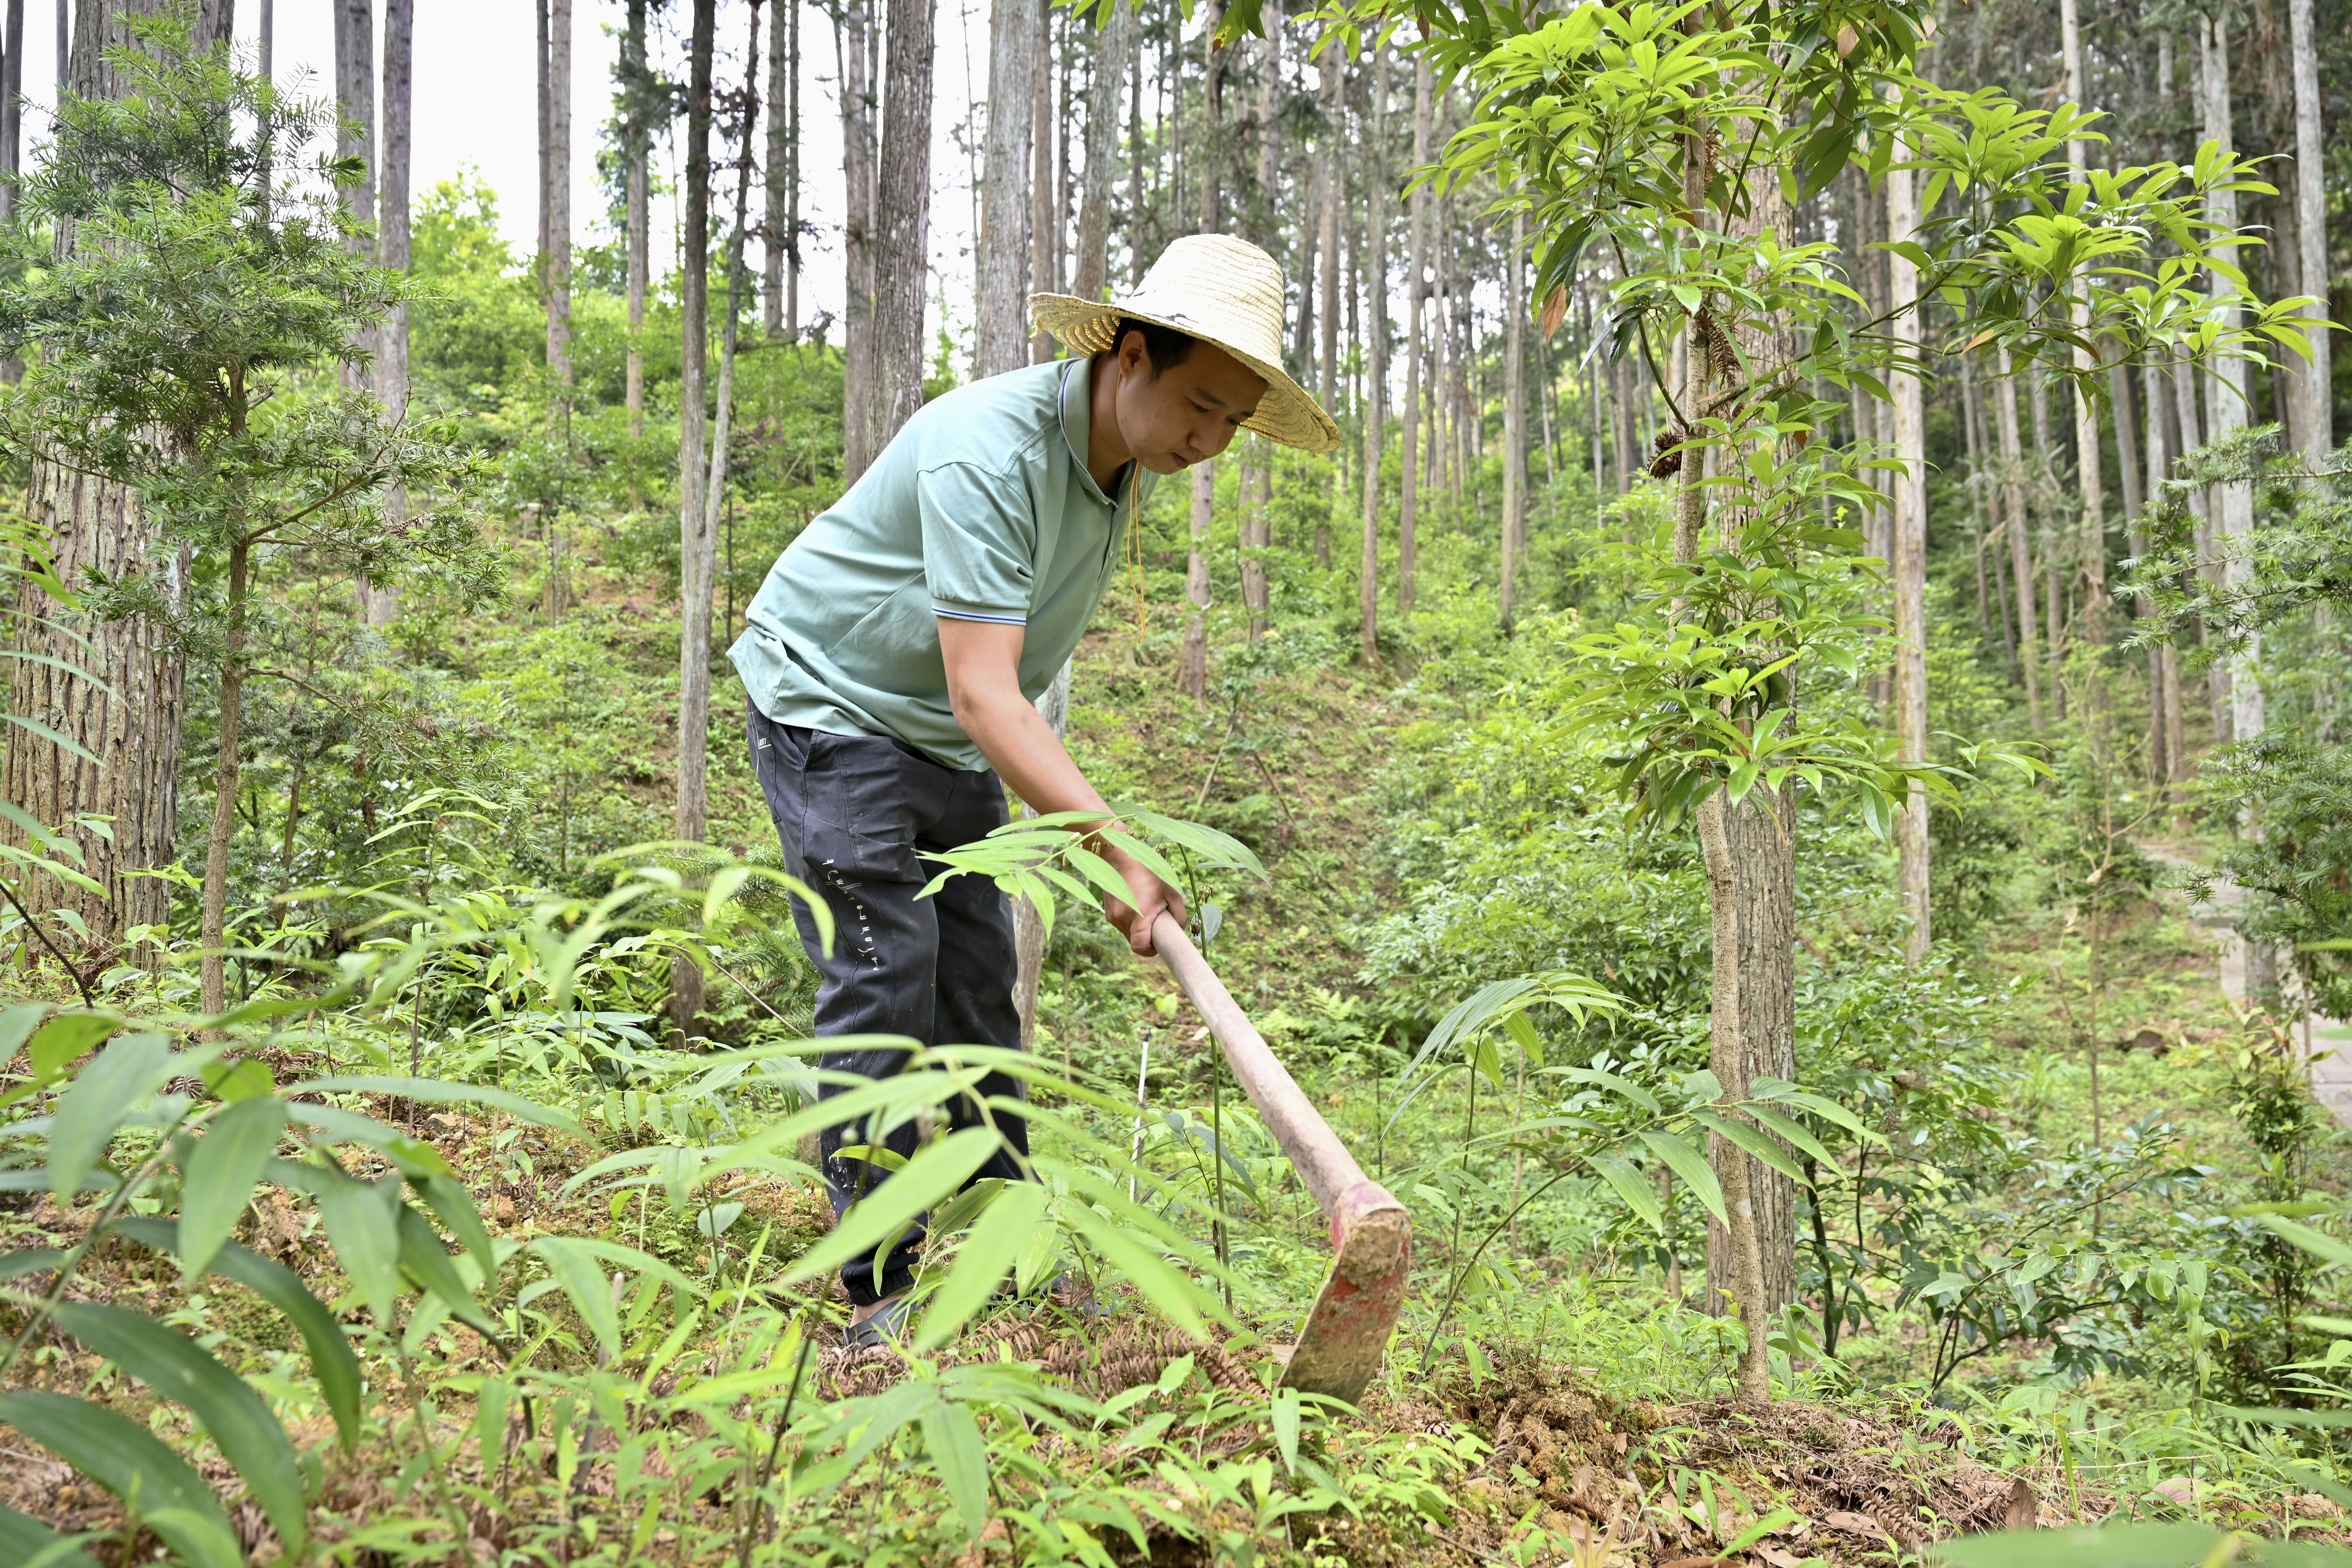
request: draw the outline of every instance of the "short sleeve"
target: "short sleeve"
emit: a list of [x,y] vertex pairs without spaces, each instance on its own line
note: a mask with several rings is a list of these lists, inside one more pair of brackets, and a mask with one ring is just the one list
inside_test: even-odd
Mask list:
[[993,472],[971,463],[949,463],[920,472],[916,482],[925,573],[934,614],[947,617],[1026,625],[1035,574],[1036,527],[1031,499],[1019,477]]

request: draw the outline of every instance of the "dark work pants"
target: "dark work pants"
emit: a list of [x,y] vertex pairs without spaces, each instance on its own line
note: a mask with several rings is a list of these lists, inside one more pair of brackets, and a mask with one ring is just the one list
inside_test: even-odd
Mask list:
[[[959,876],[928,900],[915,897],[934,869],[917,851],[948,849],[980,838],[1009,819],[1003,789],[994,772],[948,769],[891,738],[837,735],[775,723],[753,708],[749,721],[751,759],[781,839],[788,870],[826,900],[835,924],[833,953],[824,953],[814,918],[797,900],[793,905],[802,944],[821,976],[814,1013],[817,1037],[894,1033],[932,1047],[968,1044],[1018,1048],[1021,1036],[1013,994],[1016,964],[1010,902],[985,877]],[[924,1233],[918,1226],[887,1250],[878,1274],[870,1257],[845,1263],[841,1275],[852,1302],[864,1306],[910,1287]],[[847,1123],[824,1131],[820,1149],[836,1216],[887,1176],[887,1170],[837,1151],[867,1142],[860,1127]],[[898,1071],[908,1053],[894,1048],[825,1052],[819,1066],[878,1079]],[[1024,1172],[1011,1152],[1001,1149],[973,1177],[1018,1179]],[[1020,1080],[993,1072],[976,1088],[981,1097],[1020,1097]],[[918,1129],[905,1124],[890,1131],[884,1144],[904,1159],[915,1152]],[[1027,1152],[1025,1121],[998,1114],[994,1121],[1024,1159]],[[978,1103],[964,1098],[948,1108],[958,1129],[982,1122]],[[828,1083],[820,1097],[842,1092]]]

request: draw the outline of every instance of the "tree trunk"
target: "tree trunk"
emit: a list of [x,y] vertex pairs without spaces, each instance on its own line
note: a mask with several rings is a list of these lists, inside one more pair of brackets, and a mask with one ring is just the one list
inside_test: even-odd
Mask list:
[[[2073,389],[2077,477],[2083,513],[2082,576],[2086,620],[2084,636],[2100,640],[2108,598],[2105,584],[2106,548],[2099,416],[2086,377],[2099,366],[2090,348],[2079,345],[2071,352],[2077,378]],[[2086,75],[2077,0],[2060,0],[2062,40],[2063,95],[2070,103],[2084,104],[2086,94]],[[2069,142],[2070,183],[2080,184],[2088,180],[2089,144],[2078,138]],[[2077,296],[2070,309],[2077,332],[2088,331],[2088,300]]]
[[[1184,622],[1179,688],[1200,706],[1206,707],[1206,615],[1210,604],[1209,542],[1215,491],[1214,459],[1197,464],[1192,470],[1190,550],[1187,575],[1187,609]],[[1203,151],[1202,158],[1201,232],[1216,232],[1220,226],[1223,153],[1221,138],[1223,60],[1220,53],[1204,42]],[[1210,0],[1204,39],[1213,39],[1224,14],[1223,0]]]
[[[373,0],[334,0],[333,35],[338,115],[336,154],[339,159],[358,159],[361,176],[342,190],[342,200],[356,222],[371,226],[375,220],[374,200],[376,167]],[[375,328],[364,327],[355,330],[352,355],[338,366],[341,384],[348,390],[371,391],[372,376],[367,360],[374,346]],[[352,240],[353,247],[362,254],[372,253],[372,243],[363,237]],[[98,7],[83,5],[84,16]]]
[[[2176,647],[2168,641],[2150,648],[2156,669],[2156,701],[2153,722],[2158,737],[2162,768],[2158,775],[2159,784],[2169,785],[2185,782],[2189,776]],[[2142,377],[2145,426],[2146,495],[2154,498],[2171,471],[2179,439],[2177,418],[2170,418],[2170,380],[2152,366],[2144,368]]]
[[625,401],[629,436],[634,441],[644,437],[646,407],[642,336],[649,277],[649,219],[652,83],[646,51],[647,0],[627,0],[626,22],[622,48],[625,179],[625,305],[628,333],[625,369]]
[[982,377],[1003,374],[1027,363],[1028,330],[1025,316],[1030,211],[1028,144],[1031,132],[1037,63],[1034,30],[1042,18],[1030,0],[1000,0],[992,7],[988,116],[983,141],[982,238],[979,258],[976,374]]
[[[1905,468],[1891,477],[1895,487],[1890,561],[1894,606],[1894,708],[1899,758],[1906,763],[1925,764],[1927,737],[1925,601],[1927,509],[1924,387],[1916,375],[1897,373],[1892,383],[1894,454]],[[1915,963],[1925,960],[1930,940],[1928,822],[1926,794],[1915,787],[1905,794],[1895,818],[1898,905],[1906,923],[1903,941],[1906,959]],[[1900,252],[1890,251],[1890,286],[1894,313],[1888,325],[1898,353],[1916,353],[1921,331],[1916,267]],[[1885,174],[1889,235],[1895,244],[1914,239],[1918,227],[1914,172],[1897,168]]]
[[1129,21],[1127,36],[1129,51],[1126,66],[1129,76],[1129,201],[1126,231],[1129,263],[1129,284],[1130,289],[1139,284],[1145,264],[1144,227],[1146,223],[1144,173],[1146,151],[1142,130],[1143,78],[1142,73],[1142,32],[1139,17]]
[[787,335],[784,288],[787,253],[793,238],[787,209],[792,151],[786,110],[792,89],[793,65],[787,45],[788,13],[796,16],[799,0],[778,0],[778,11],[772,28],[766,107],[769,114],[763,187],[764,197],[762,300],[764,337],[775,341]]
[[1342,87],[1346,61],[1336,41],[1323,50],[1318,66],[1326,132],[1318,164],[1321,200],[1318,223],[1320,328],[1318,358],[1319,399],[1328,412],[1336,407],[1339,350],[1340,263],[1340,216],[1346,195],[1340,153],[1348,144]]
[[845,482],[854,484],[874,459],[872,405],[877,395],[873,319],[876,276],[875,152],[873,132],[872,0],[847,0],[836,14],[836,36],[842,45],[840,90],[846,206],[845,216],[844,398]]
[[236,803],[239,794],[245,610],[249,584],[249,544],[240,537],[230,545],[223,639],[217,673],[218,713],[214,813],[210,827],[201,899],[200,1003],[205,1015],[215,1017],[226,1011],[226,912],[229,855],[237,826]]
[[[2294,108],[2295,163],[2294,197],[2297,226],[2299,292],[2315,299],[2302,312],[2315,322],[2327,322],[2330,313],[2323,100],[2318,71],[2319,42],[2315,24],[2315,0],[2288,0]],[[2333,446],[2332,346],[2330,333],[2323,327],[2312,332],[2312,357],[2308,365],[2295,370],[2294,358],[2283,355],[2294,374],[2298,410],[2296,445],[2315,464]],[[15,10],[11,8],[11,37],[15,37]]]
[[786,161],[786,206],[784,230],[786,260],[784,324],[789,340],[799,341],[798,290],[803,265],[800,246],[802,228],[799,214],[802,187],[801,155],[803,129],[799,94],[802,63],[800,31],[802,6],[797,0],[790,0],[786,6],[785,48],[788,61],[785,99],[782,107],[772,106],[772,115],[781,115],[787,129]]
[[[704,466],[712,64],[717,0],[694,0],[690,36],[680,301],[682,321],[679,471],[681,537],[681,662],[674,836],[681,841],[700,842],[708,831],[708,769],[712,590],[716,568],[716,535],[707,504]],[[690,958],[673,960],[671,1024],[680,1039],[692,1036],[702,1006],[702,973]]]
[[1522,360],[1525,319],[1528,313],[1524,275],[1525,214],[1514,212],[1508,250],[1504,259],[1507,326],[1504,349],[1504,437],[1502,539],[1498,587],[1498,616],[1506,631],[1514,625],[1516,566],[1524,547],[1525,526],[1526,395]]
[[[384,268],[405,274],[411,266],[410,195],[413,111],[414,0],[385,0],[382,93],[382,162],[379,201],[378,260]],[[410,396],[408,304],[394,304],[380,326],[377,367],[378,396],[394,423],[405,420]],[[388,626],[399,615],[399,590],[362,579],[362,616],[371,626]],[[396,529],[404,521],[408,497],[404,486],[394,484],[386,494],[386,524]]]
[[2019,662],[2026,696],[2030,729],[2037,734],[2044,728],[2040,680],[2032,562],[2027,513],[2016,384],[2006,349],[1998,351],[1993,395],[2002,469],[2000,490],[2009,538],[2017,605]]
[[1359,595],[1360,658],[1368,668],[1378,664],[1377,632],[1379,546],[1388,322],[1388,294],[1386,238],[1389,177],[1384,153],[1391,73],[1389,47],[1376,36],[1372,46],[1371,134],[1362,142],[1367,215],[1362,252],[1368,353],[1363,404],[1363,501]]
[[552,389],[551,415],[559,425],[568,425],[572,379],[571,310],[571,150],[572,0],[551,0],[549,42],[549,113],[546,130],[545,198],[548,226],[544,283],[547,328],[547,360]]
[[878,453],[922,405],[927,289],[935,0],[889,0],[884,126],[876,209],[877,217],[873,334],[877,376],[868,460]]
[[[2204,138],[2218,143],[2222,157],[2233,156],[2234,145],[2229,79],[2227,28],[2221,21],[2202,21]],[[2241,745],[2258,738],[2264,731],[2264,700],[2259,668],[2261,637],[2258,630],[2249,632],[2246,648],[2229,662],[2231,741]],[[2224,584],[2240,590],[2251,583],[2252,564],[2232,547],[2253,528],[2252,485],[2242,482],[2214,486],[2215,527],[2225,559]],[[2242,361],[2222,361],[2207,368],[2210,396],[2206,437],[2209,442],[2221,442],[2247,426],[2247,372]],[[2216,321],[2225,333],[2239,327],[2241,315],[2235,284],[2218,269],[2210,279]],[[2221,187],[2210,196],[2206,217],[2223,233],[2235,231],[2239,218],[2236,192]]]
[[[184,654],[157,626],[139,616],[68,628],[56,622],[63,610],[35,587],[21,588],[14,645],[22,655],[10,672],[10,711],[61,735],[95,762],[12,724],[6,739],[5,798],[36,821],[58,828],[84,815],[110,817],[110,837],[75,831],[84,871],[101,887],[100,894],[39,880],[22,889],[29,908],[72,912],[88,932],[84,950],[95,959],[113,952],[132,927],[165,925],[170,914],[170,883],[147,873],[174,863],[185,668]],[[152,574],[174,615],[184,606],[192,565],[186,550],[165,548],[132,491],[124,486],[36,460],[31,468],[26,510],[45,531],[55,570],[65,583],[81,583],[92,571],[114,581]],[[163,12],[166,0],[120,0],[58,18],[58,92],[94,98],[119,97],[124,85],[103,50],[131,42],[126,18]],[[234,13],[228,0],[205,0],[197,12],[195,42],[207,49],[231,34]],[[0,821],[0,842],[26,847],[26,835],[14,821]]]
[[[17,204],[17,178],[21,170],[24,15],[24,0],[6,0],[4,35],[0,35],[0,221],[14,217]],[[264,0],[265,13],[269,0]]]
[[[1398,606],[1401,614],[1410,614],[1413,606],[1416,569],[1415,531],[1421,483],[1419,446],[1424,413],[1423,393],[1425,349],[1423,327],[1423,309],[1429,242],[1426,186],[1416,185],[1410,198],[1410,228],[1407,280],[1406,383],[1400,423],[1402,438],[1399,520]],[[1412,158],[1415,170],[1427,163],[1433,109],[1432,67],[1427,52],[1417,53]]]
[[1077,260],[1072,291],[1087,300],[1105,299],[1108,279],[1108,207],[1118,141],[1120,80],[1130,47],[1128,36],[1138,26],[1132,0],[1120,0],[1110,19],[1097,33],[1089,83]]
[[[1029,141],[1031,155],[1028,289],[1034,291],[1057,291],[1061,286],[1055,265],[1055,236],[1058,194],[1054,158],[1055,138],[1054,70],[1051,0],[1041,0],[1030,37],[1034,53],[1034,89],[1031,103],[1032,122]],[[1046,363],[1058,352],[1051,334],[1040,330],[1030,338],[1030,363]]]

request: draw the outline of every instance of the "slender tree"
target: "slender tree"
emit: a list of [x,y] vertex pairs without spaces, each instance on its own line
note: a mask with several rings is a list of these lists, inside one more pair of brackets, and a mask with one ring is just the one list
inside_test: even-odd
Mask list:
[[[1055,162],[1055,69],[1051,0],[1037,0],[1038,13],[1029,36],[1034,57],[1029,143],[1031,164],[1028,190],[1030,198],[1028,288],[1034,291],[1058,290],[1062,283],[1055,264],[1055,237],[1059,226],[1059,188]],[[1045,363],[1058,352],[1051,334],[1040,330],[1030,337],[1030,362]]]
[[1097,34],[1088,87],[1078,251],[1072,291],[1089,300],[1103,298],[1108,280],[1109,206],[1119,123],[1119,88],[1130,46],[1128,34],[1139,26],[1132,0],[1119,0],[1108,23]]
[[[357,174],[343,188],[343,200],[360,225],[373,225],[376,163],[373,0],[332,0],[337,109],[341,118],[336,147],[338,161],[357,161]],[[363,340],[356,345],[362,351],[344,362],[339,372],[344,386],[354,390],[371,390],[372,377],[367,357],[373,344]],[[371,249],[363,229],[350,243],[363,255]]]
[[[1427,477],[1419,450],[1423,419],[1423,384],[1427,349],[1423,332],[1423,310],[1429,249],[1428,192],[1424,185],[1416,184],[1410,197],[1410,229],[1407,276],[1406,380],[1401,422],[1402,452],[1398,529],[1399,549],[1397,602],[1401,615],[1413,608],[1416,569],[1415,532],[1421,484]],[[1417,54],[1412,165],[1417,170],[1428,163],[1433,112],[1432,64],[1426,51]]]
[[2001,469],[2000,490],[2017,601],[2019,660],[2026,697],[2030,729],[2038,734],[2043,728],[2043,710],[2041,694],[2032,556],[2026,502],[2025,465],[2020,426],[2015,376],[2006,349],[1999,351],[1993,388]]
[[1504,258],[1506,325],[1503,353],[1504,441],[1502,537],[1499,567],[1498,608],[1501,623],[1507,631],[1513,625],[1516,568],[1525,545],[1526,391],[1523,368],[1524,322],[1527,312],[1523,260],[1525,236],[1525,212],[1514,211],[1508,249]]
[[873,334],[877,376],[874,400],[869,408],[868,456],[879,452],[922,405],[927,290],[933,70],[936,0],[889,0],[884,119],[877,187]]
[[647,58],[647,0],[628,0],[620,61],[620,111],[625,164],[625,306],[628,333],[625,364],[625,404],[630,437],[641,440],[645,432],[645,389],[642,337],[649,279],[650,160],[655,89]]
[[[1383,447],[1382,417],[1387,377],[1388,299],[1386,236],[1389,177],[1384,154],[1391,84],[1390,48],[1384,37],[1376,34],[1372,43],[1373,65],[1370,117],[1372,132],[1361,145],[1367,214],[1362,253],[1367,314],[1368,360],[1364,396],[1363,503],[1359,591],[1360,657],[1368,668],[1378,663],[1377,637],[1380,521]],[[1410,423],[1406,423],[1404,468],[1411,470]]]
[[845,188],[844,247],[845,256],[844,385],[845,478],[853,484],[872,461],[873,402],[877,395],[873,316],[876,282],[876,154],[874,123],[873,0],[845,0],[835,15],[840,68],[839,100],[843,128]]
[[[2091,392],[2091,374],[2099,367],[2092,348],[2078,344],[2072,353],[2076,375],[2073,387],[2076,476],[2083,514],[2081,577],[2091,637],[2097,637],[2106,605],[2105,498],[2099,410]],[[2060,0],[2063,79],[2063,97],[2077,105],[2085,102],[2087,80],[2077,0]],[[2083,184],[2088,180],[2089,144],[2078,139],[2068,143],[2072,184]],[[2078,332],[2088,328],[2088,298],[2077,296],[2071,312]]]
[[[1927,465],[1924,389],[1919,376],[1898,368],[1891,385],[1895,457],[1904,466],[1894,477],[1891,564],[1894,607],[1894,715],[1899,757],[1906,763],[1925,763],[1927,737],[1926,643]],[[1898,905],[1906,922],[1904,937],[1905,954],[1913,963],[1925,960],[1930,939],[1927,797],[1914,784],[1900,800],[1895,821]],[[1889,325],[1900,353],[1916,355],[1920,337],[1917,269],[1901,249],[1890,249],[1889,279],[1894,314]],[[1885,177],[1890,239],[1896,245],[1916,242],[1918,216],[1914,172],[1895,167]]]
[[[786,119],[795,62],[789,54],[788,32],[796,26],[798,0],[780,0],[772,32],[767,100],[769,115],[764,174],[763,269],[763,331],[770,340],[785,338],[789,329],[784,289],[788,254],[795,247],[788,192],[793,179],[793,127]],[[790,331],[797,331],[797,321],[790,321]]]
[[[2234,155],[2234,131],[2231,100],[2228,28],[2225,21],[2208,17],[2200,25],[2203,135],[2226,157]],[[2208,411],[2205,434],[2208,442],[2224,441],[2247,426],[2250,398],[2246,370],[2242,361],[2227,360],[2203,369]],[[2252,486],[2247,482],[2214,486],[2215,530],[2222,548],[2224,584],[2236,589],[2251,582],[2252,565],[2231,546],[2252,530],[2253,519]],[[2229,662],[2230,741],[2243,744],[2259,737],[2264,730],[2264,696],[2259,669],[2260,638],[2254,632],[2242,654]],[[2226,331],[2238,327],[2242,315],[2236,281],[2217,268],[2210,276],[2215,319]],[[2237,228],[2239,215],[2236,192],[2224,182],[2215,186],[2205,216],[2226,232]]]
[[16,181],[21,169],[24,22],[24,0],[6,0],[4,23],[0,23],[0,220],[14,216],[17,197]]
[[[1318,58],[1319,84],[1325,133],[1318,161],[1319,209],[1315,217],[1319,228],[1318,250],[1320,273],[1318,289],[1321,307],[1318,362],[1319,399],[1327,411],[1335,408],[1338,395],[1341,212],[1346,201],[1343,151],[1348,144],[1344,125],[1345,107],[1342,87],[1346,60],[1337,38],[1323,44]],[[1339,465],[1334,465],[1335,485]]]
[[976,313],[977,374],[984,377],[1010,371],[1027,362],[1029,333],[1025,311],[1029,255],[1029,150],[1037,62],[1034,29],[1043,21],[1037,7],[1028,0],[996,0],[990,16],[989,111],[984,133],[978,305]]
[[[384,268],[405,275],[411,266],[410,197],[413,111],[414,0],[385,0],[382,73],[382,166],[379,195],[378,259]],[[393,303],[380,328],[376,393],[394,425],[405,419],[410,398],[409,306],[404,298]],[[362,580],[363,617],[373,626],[388,626],[398,614],[400,596],[397,588]],[[386,521],[396,529],[403,522],[409,504],[404,487],[395,484],[386,493]]]
[[545,126],[544,196],[547,227],[543,262],[543,293],[547,329],[546,360],[553,390],[551,415],[560,422],[568,421],[572,374],[572,349],[571,174],[571,105],[572,0],[550,0],[548,42],[548,112]]
[[[679,477],[681,536],[681,626],[680,688],[674,834],[677,840],[698,843],[709,830],[708,759],[712,606],[717,537],[706,503],[705,446],[712,65],[717,0],[693,0],[688,51],[688,124],[680,289],[681,351]],[[672,965],[671,1026],[680,1037],[690,1037],[702,1008],[702,972],[691,958],[681,956]]]
[[[2328,257],[2323,94],[2319,76],[2319,38],[2315,23],[2315,0],[2288,0],[2294,110],[2294,182],[2299,291],[2314,300],[2303,313],[2323,323],[2330,318],[2330,271]],[[2295,374],[2296,444],[2315,463],[2333,445],[2331,334],[2322,328],[2310,332],[2311,361]],[[12,7],[11,37],[15,37]]]
[[[1185,616],[1179,688],[1198,705],[1207,705],[1207,612],[1211,601],[1208,545],[1213,517],[1216,465],[1213,460],[1197,463],[1192,469]],[[1225,13],[1224,0],[1210,0],[1202,39],[1204,64],[1200,232],[1217,232],[1220,228],[1223,152],[1222,126],[1223,53],[1212,46]]]
[[[749,0],[748,32],[744,56],[746,89],[741,98],[734,196],[725,258],[726,302],[721,320],[721,347],[708,479],[705,485],[704,535],[715,543],[719,536],[729,472],[732,433],[731,414],[741,305],[739,290],[746,277],[745,254],[749,234],[749,194],[761,104],[757,93],[747,85],[758,80],[762,0]],[[731,617],[721,640],[732,637]]]

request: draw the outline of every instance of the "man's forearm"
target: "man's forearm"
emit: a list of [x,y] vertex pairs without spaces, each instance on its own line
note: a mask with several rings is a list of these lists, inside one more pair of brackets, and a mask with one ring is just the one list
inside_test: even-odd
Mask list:
[[1034,707],[1014,694],[990,693],[971,698],[958,714],[960,723],[1005,784],[1039,816],[1076,810],[1101,811],[1107,817],[1111,814],[1100,795],[1078,770],[1062,742]]

